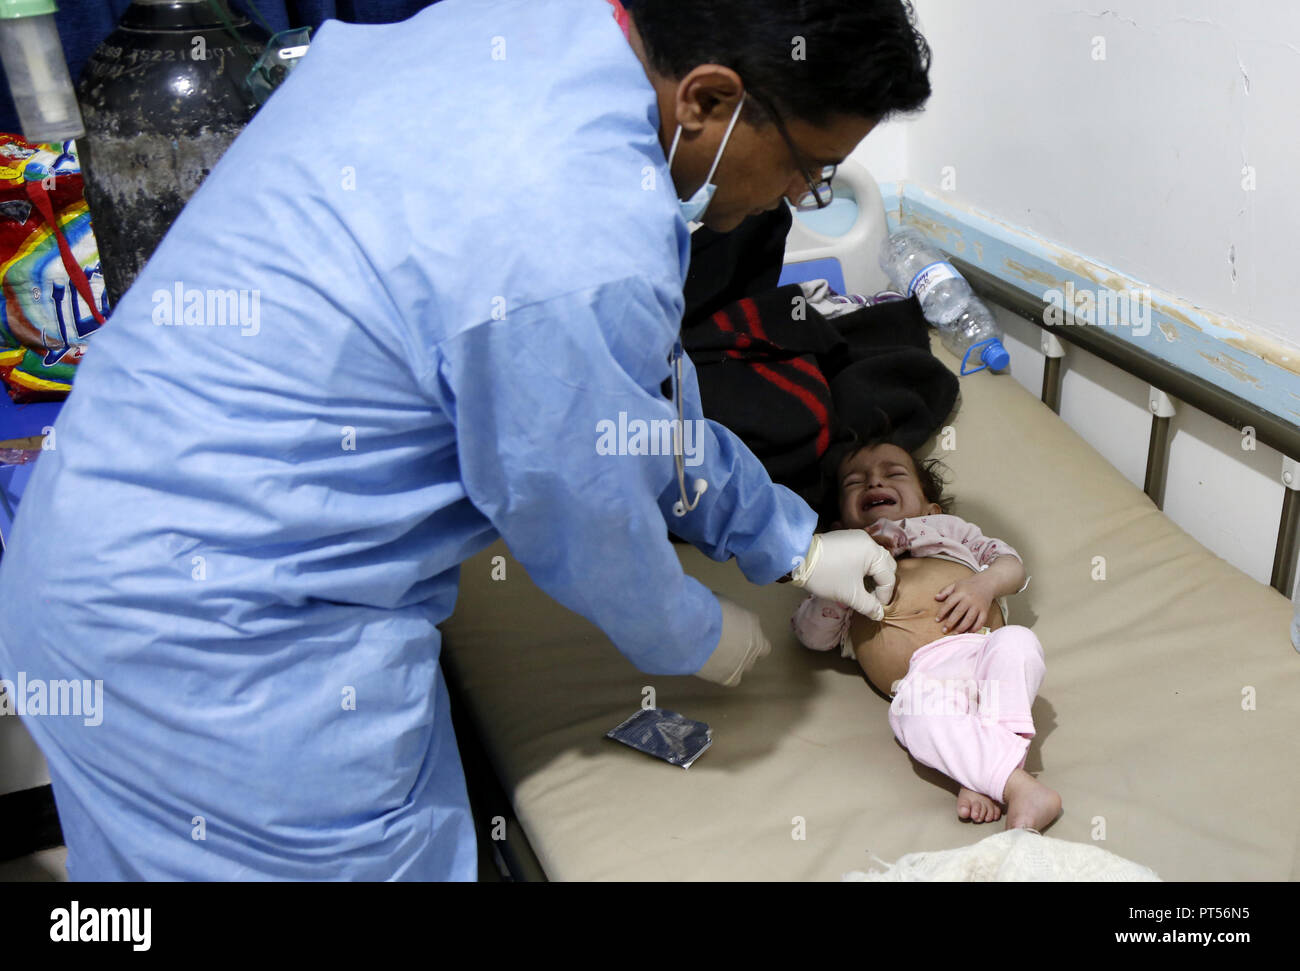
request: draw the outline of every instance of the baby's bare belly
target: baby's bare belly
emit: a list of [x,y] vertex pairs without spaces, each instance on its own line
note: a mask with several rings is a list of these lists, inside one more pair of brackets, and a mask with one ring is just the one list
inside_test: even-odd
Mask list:
[[[912,654],[924,645],[947,636],[936,618],[946,602],[935,600],[935,596],[951,583],[974,575],[974,571],[962,564],[938,558],[914,558],[905,556],[897,561],[896,592],[883,621],[878,623],[858,613],[853,616],[850,632],[859,664],[872,684],[886,694],[893,694],[893,685],[906,675]],[[998,630],[1004,623],[1000,610],[993,600],[983,626]]]

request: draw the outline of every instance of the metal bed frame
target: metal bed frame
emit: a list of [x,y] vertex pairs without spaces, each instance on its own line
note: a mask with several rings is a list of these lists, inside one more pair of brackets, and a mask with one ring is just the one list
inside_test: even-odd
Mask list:
[[1270,585],[1290,599],[1295,582],[1300,520],[1300,469],[1291,457],[1300,455],[1300,427],[1264,410],[1218,386],[1183,371],[1105,330],[1070,316],[1069,323],[1079,326],[1050,326],[1045,322],[1048,303],[949,253],[949,259],[981,298],[1000,305],[1042,329],[1042,349],[1046,359],[1040,400],[1059,415],[1064,351],[1059,339],[1079,347],[1149,384],[1153,389],[1150,405],[1152,416],[1144,489],[1157,507],[1163,509],[1172,413],[1167,397],[1173,397],[1239,430],[1252,427],[1257,440],[1279,451],[1286,457],[1282,477],[1286,488],[1276,540]]

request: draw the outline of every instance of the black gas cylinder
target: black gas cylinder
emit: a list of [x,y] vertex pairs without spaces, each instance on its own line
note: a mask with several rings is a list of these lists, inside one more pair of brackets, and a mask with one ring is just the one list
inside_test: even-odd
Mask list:
[[[76,142],[108,296],[114,304],[130,286],[178,214],[256,110],[244,81],[269,37],[221,0],[134,0],[113,32],[94,52],[83,70],[77,89],[87,134]],[[222,22],[228,20],[238,40]]]

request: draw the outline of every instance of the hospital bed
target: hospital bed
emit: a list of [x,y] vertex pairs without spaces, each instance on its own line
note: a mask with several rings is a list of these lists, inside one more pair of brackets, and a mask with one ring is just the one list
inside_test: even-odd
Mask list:
[[[732,690],[690,678],[649,676],[636,671],[594,626],[547,599],[500,543],[463,565],[457,612],[444,626],[444,658],[484,850],[520,880],[830,880],[912,852],[964,847],[1001,830],[1002,823],[975,825],[956,818],[955,784],[908,758],[886,725],[887,702],[867,685],[853,661],[804,650],[790,632],[789,617],[804,594],[788,585],[750,586],[733,563],[717,564],[689,546],[676,547],[685,569],[711,588],[757,611],[774,649]],[[1026,767],[1061,793],[1066,811],[1047,835],[1095,845],[1151,868],[1166,880],[1294,880],[1300,877],[1300,744],[1300,658],[1287,639],[1292,604],[1278,591],[1246,576],[1188,536],[1049,408],[1010,377],[985,373],[963,378],[954,452],[934,440],[928,452],[950,468],[956,513],[1012,544],[1024,557],[1033,582],[1010,602],[1011,622],[1032,628],[1045,648],[1048,673],[1033,711],[1038,731]],[[710,724],[714,745],[687,771],[659,761],[603,737],[650,697],[655,705]],[[822,256],[827,241],[810,238],[787,257]],[[855,235],[859,268],[881,228]],[[858,194],[872,219],[880,197],[863,184]],[[956,373],[959,363],[934,340],[935,354]]]

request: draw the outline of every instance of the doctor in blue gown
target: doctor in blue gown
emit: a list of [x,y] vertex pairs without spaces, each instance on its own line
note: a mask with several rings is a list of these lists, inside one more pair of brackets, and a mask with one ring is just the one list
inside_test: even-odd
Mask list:
[[[768,647],[753,616],[684,575],[664,524],[718,560],[733,557],[754,584],[792,579],[868,613],[892,593],[893,561],[862,532],[814,536],[815,515],[722,426],[705,424],[701,463],[679,472],[672,455],[604,454],[597,446],[602,422],[701,419],[692,363],[682,358],[679,398],[669,398],[690,242],[687,215],[725,232],[752,213],[798,197],[866,134],[878,116],[841,114],[819,127],[786,117],[784,128],[750,121],[745,77],[714,63],[673,78],[654,68],[634,18],[625,34],[605,0],[444,0],[400,25],[359,27],[327,22],[308,55],[209,176],[94,342],[30,483],[0,573],[0,678],[103,683],[98,719],[28,710],[24,722],[47,756],[73,879],[474,879],[475,838],[439,660],[438,630],[456,602],[459,563],[500,537],[545,593],[597,624],[638,669],[733,683]],[[864,5],[903,17],[897,0]]]

